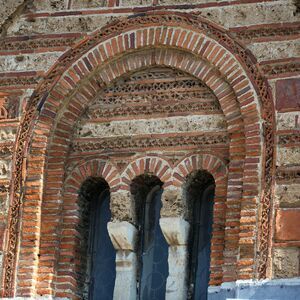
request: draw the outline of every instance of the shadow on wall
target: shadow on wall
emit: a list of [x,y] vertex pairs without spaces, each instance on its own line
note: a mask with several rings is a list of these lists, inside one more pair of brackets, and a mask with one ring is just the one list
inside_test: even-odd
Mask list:
[[244,300],[248,299],[255,300],[298,300],[300,293],[300,278],[295,278],[291,279],[266,280],[260,281],[238,281],[235,283],[225,283],[220,287],[209,287],[208,292],[208,300],[230,300],[237,299]]

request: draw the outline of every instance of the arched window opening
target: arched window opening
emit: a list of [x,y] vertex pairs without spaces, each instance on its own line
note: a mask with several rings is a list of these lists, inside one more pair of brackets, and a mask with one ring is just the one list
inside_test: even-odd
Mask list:
[[215,184],[213,176],[208,172],[204,170],[200,170],[193,173],[188,176],[185,189],[187,202],[188,214],[188,220],[191,225],[189,241],[189,288],[188,299],[199,300],[206,300],[210,274],[210,261],[211,243],[213,220],[213,212],[214,200]]
[[164,237],[159,224],[160,212],[162,206],[161,197],[163,192],[162,187],[163,184],[157,177],[148,175],[141,175],[134,179],[131,186],[131,191],[134,196],[135,204],[136,220],[139,230],[138,255],[139,259],[138,278],[138,299],[147,300],[152,300],[157,299],[161,300],[165,299],[166,287],[166,282],[168,275],[168,245]]
[[81,265],[78,271],[79,275],[79,281],[82,299],[97,300],[108,299],[113,299],[113,295],[116,273],[115,261],[116,253],[109,236],[107,228],[107,224],[111,218],[109,185],[101,178],[89,177],[82,185],[79,194],[79,200],[78,200],[80,216],[80,222],[78,226],[78,230],[80,235],[80,244],[79,248]]

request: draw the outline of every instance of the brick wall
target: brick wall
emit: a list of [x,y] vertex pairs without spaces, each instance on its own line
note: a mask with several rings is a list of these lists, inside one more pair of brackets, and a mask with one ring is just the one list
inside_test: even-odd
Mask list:
[[[0,240],[0,265],[3,295],[9,296],[52,295],[76,297],[76,278],[72,264],[68,261],[71,269],[66,271],[59,267],[66,263],[63,251],[73,251],[77,240],[69,241],[74,228],[64,228],[62,224],[76,222],[76,194],[79,185],[93,170],[93,162],[103,161],[112,165],[116,171],[107,182],[115,181],[111,187],[122,188],[134,178],[125,169],[131,163],[130,171],[134,173],[136,159],[156,156],[166,161],[172,176],[162,181],[167,185],[180,185],[189,172],[175,175],[180,162],[189,157],[210,155],[223,162],[228,172],[225,182],[219,184],[219,213],[224,217],[216,221],[223,229],[213,239],[212,270],[211,285],[241,279],[299,277],[299,258],[300,238],[297,230],[300,211],[299,160],[300,96],[300,16],[293,1],[169,1],[165,0],[141,1],[110,0],[76,1],[10,1],[3,10],[2,35],[0,46]],[[165,164],[151,170],[156,176]],[[71,180],[67,181],[71,174],[81,174]],[[68,242],[64,244],[61,239],[67,231],[65,238]]]

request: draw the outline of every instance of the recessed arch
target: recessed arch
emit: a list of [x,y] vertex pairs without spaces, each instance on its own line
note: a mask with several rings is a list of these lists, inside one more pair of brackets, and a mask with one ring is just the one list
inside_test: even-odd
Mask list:
[[[184,14],[149,14],[121,20],[110,24],[82,42],[61,57],[59,62],[51,69],[45,79],[39,86],[30,100],[19,132],[13,170],[14,174],[11,196],[11,202],[8,241],[5,259],[4,286],[4,296],[14,295],[15,279],[16,254],[18,240],[18,220],[20,209],[20,198],[19,191],[24,179],[22,171],[24,162],[24,154],[31,151],[28,147],[30,141],[35,141],[40,134],[47,138],[46,146],[51,141],[58,140],[61,132],[71,132],[72,124],[80,113],[84,103],[94,90],[99,89],[119,75],[119,71],[128,72],[130,68],[117,62],[109,65],[107,69],[89,80],[88,88],[83,88],[83,96],[80,100],[73,97],[68,109],[62,109],[68,98],[76,92],[76,87],[87,81],[95,68],[135,50],[154,46],[164,48],[178,48],[197,57],[203,58],[218,69],[217,73],[210,69],[208,65],[190,58],[174,61],[174,56],[166,57],[163,51],[153,61],[167,60],[169,65],[180,66],[187,72],[194,75],[201,75],[206,84],[218,95],[222,97],[227,115],[231,117],[228,126],[237,149],[241,137],[237,135],[236,125],[244,127],[245,134],[252,137],[246,142],[243,178],[248,179],[248,165],[257,170],[258,176],[264,175],[266,179],[262,201],[261,234],[259,243],[260,255],[259,276],[265,277],[267,264],[269,225],[270,221],[269,210],[271,203],[272,179],[274,160],[273,138],[272,128],[274,121],[274,112],[268,86],[256,68],[255,63],[244,49],[227,35],[225,31],[200,18]],[[260,190],[253,190],[253,185],[245,184],[243,190],[245,195],[259,198]],[[221,77],[225,77],[236,96],[231,97],[231,91],[224,89],[224,82]],[[42,194],[43,188],[43,177],[35,182]],[[266,134],[263,142],[260,132],[263,120]],[[68,150],[68,145],[60,145],[61,154],[65,155]],[[241,169],[238,161],[232,161],[237,164],[228,170]],[[57,166],[53,165],[47,167],[54,175]],[[53,123],[57,129],[58,136],[52,133]],[[148,58],[142,65],[147,66],[152,59]],[[61,116],[66,119],[63,123],[58,122]],[[44,173],[44,162],[42,164],[40,175]],[[59,173],[57,178],[61,180],[64,175]],[[190,43],[186,38],[187,34],[192,38]],[[258,180],[254,185],[259,186],[262,180]],[[265,153],[260,152],[265,143]],[[232,106],[238,107],[239,113]],[[27,172],[27,180],[31,175]]]

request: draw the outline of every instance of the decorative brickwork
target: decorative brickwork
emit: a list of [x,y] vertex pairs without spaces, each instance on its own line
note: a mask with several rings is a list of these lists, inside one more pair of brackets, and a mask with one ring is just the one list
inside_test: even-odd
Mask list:
[[[269,87],[257,68],[250,54],[238,44],[223,30],[209,23],[205,20],[181,13],[176,14],[164,13],[154,14],[150,13],[116,21],[87,38],[62,56],[38,87],[29,102],[18,134],[17,147],[14,159],[9,225],[8,243],[6,248],[4,282],[4,296],[20,295],[27,296],[38,294],[48,295],[53,294],[58,297],[76,297],[76,285],[71,270],[56,270],[52,267],[61,255],[55,250],[53,254],[43,260],[38,260],[40,249],[56,249],[60,239],[57,222],[46,226],[45,211],[50,210],[54,215],[61,211],[67,211],[68,202],[62,196],[62,185],[65,175],[65,165],[69,155],[74,123],[80,119],[88,106],[97,97],[99,92],[123,75],[154,66],[173,68],[196,78],[212,91],[219,103],[226,120],[230,151],[229,156],[225,230],[224,265],[213,263],[217,270],[211,282],[216,284],[241,278],[265,277],[269,252],[270,218],[274,165],[274,111]],[[219,164],[207,156],[207,167],[218,175]],[[150,170],[161,173],[168,164],[157,161]],[[260,229],[256,223],[257,203],[262,195],[261,202]],[[237,260],[238,248],[247,247],[251,251],[244,257],[242,252]],[[118,173],[117,167],[106,180],[111,185]],[[32,254],[30,258],[23,252],[17,254],[18,244]],[[37,213],[34,219],[28,212],[27,207],[35,207]],[[24,220],[31,218],[31,225],[23,222],[21,228],[19,222],[20,214]],[[21,266],[25,261],[32,263],[30,272]],[[45,241],[47,232],[52,235],[51,247]],[[27,286],[15,284],[22,280],[25,272]],[[260,133],[262,120],[264,124],[264,141]],[[226,191],[222,189],[219,198],[225,199]],[[255,230],[259,230],[258,246],[256,244]],[[220,200],[220,214],[225,211],[221,200]],[[254,214],[254,218],[248,218],[246,211]],[[258,260],[258,272],[255,268],[254,259]],[[25,156],[28,167],[24,175]],[[35,155],[40,155],[40,160],[34,160]],[[59,288],[60,284],[64,285],[65,292]],[[25,194],[19,192],[25,185]],[[18,274],[15,273],[18,256]],[[259,250],[259,257],[255,257],[255,251]],[[212,259],[218,260],[221,252]],[[134,171],[134,165],[130,165],[130,170]],[[81,180],[75,179],[77,186]],[[44,234],[40,240],[40,232]],[[32,261],[39,261],[38,265]],[[57,276],[59,282],[55,282]],[[225,175],[223,170],[220,174]]]

